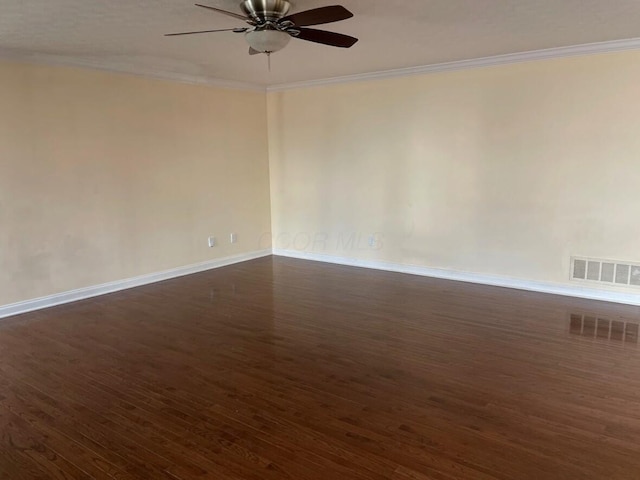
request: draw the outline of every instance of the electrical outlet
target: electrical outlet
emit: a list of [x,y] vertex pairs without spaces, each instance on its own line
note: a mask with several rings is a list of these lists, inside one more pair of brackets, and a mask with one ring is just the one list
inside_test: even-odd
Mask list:
[[230,243],[234,244],[237,243],[237,234],[235,233],[231,233],[230,236]]
[[216,246],[216,241],[215,237],[209,237],[208,240],[208,244],[209,248],[212,248]]

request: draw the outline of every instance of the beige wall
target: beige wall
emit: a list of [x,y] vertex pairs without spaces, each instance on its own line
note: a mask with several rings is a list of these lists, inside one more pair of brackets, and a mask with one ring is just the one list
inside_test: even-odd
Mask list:
[[[273,229],[276,248],[567,284],[571,255],[640,262],[640,51],[616,54],[564,59],[450,73],[269,93],[266,104],[263,93],[216,89],[85,70],[6,63],[0,64],[0,305],[270,247],[263,233]],[[220,246],[209,250],[205,238],[215,234]],[[239,234],[239,243],[231,246],[226,240],[231,231]],[[374,232],[380,243],[371,249],[366,241]]]
[[[259,242],[261,234],[270,228],[269,183],[265,94],[186,85],[85,70],[4,63],[0,64],[0,305],[159,271],[264,248]],[[210,234],[218,237],[221,245],[210,250],[205,243]],[[239,243],[230,246],[227,239],[230,232],[238,233]]]
[[[329,254],[355,259],[376,260],[548,282],[568,284],[571,255],[640,261],[640,52],[625,53],[554,60],[440,74],[287,91],[268,95],[273,230],[276,248]],[[369,249],[367,236],[379,231],[381,244]]]

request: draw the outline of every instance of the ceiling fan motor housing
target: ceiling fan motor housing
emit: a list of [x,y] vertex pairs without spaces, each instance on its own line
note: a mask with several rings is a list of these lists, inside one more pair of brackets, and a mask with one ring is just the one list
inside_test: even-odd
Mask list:
[[241,8],[246,15],[252,19],[259,25],[266,21],[270,21],[274,22],[286,16],[292,6],[288,0],[245,0],[240,4]]

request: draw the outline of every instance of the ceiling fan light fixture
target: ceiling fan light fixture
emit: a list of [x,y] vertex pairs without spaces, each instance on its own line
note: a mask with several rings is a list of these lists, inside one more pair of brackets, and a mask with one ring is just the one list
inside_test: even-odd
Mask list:
[[245,37],[248,43],[255,51],[263,53],[274,53],[286,47],[291,39],[291,36],[287,33],[282,31],[269,29],[265,29],[263,30],[258,30],[250,31],[245,34]]

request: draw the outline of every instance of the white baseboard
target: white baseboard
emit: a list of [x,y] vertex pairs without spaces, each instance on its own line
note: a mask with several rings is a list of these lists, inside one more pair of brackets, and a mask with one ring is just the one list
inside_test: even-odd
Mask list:
[[625,293],[602,290],[587,287],[566,285],[463,272],[387,262],[364,260],[291,250],[267,249],[223,258],[137,277],[84,288],[7,305],[0,306],[0,319],[33,311],[73,302],[184,276],[218,268],[272,255],[349,266],[401,273],[478,284],[595,300],[617,303],[636,306],[640,306],[640,294]]
[[478,284],[550,294],[631,305],[640,307],[640,294],[623,293],[578,286],[573,286],[551,283],[525,280],[506,277],[454,271],[450,270],[368,260],[364,260],[291,250],[274,249],[273,255],[341,265],[350,266],[415,275]]
[[197,273],[259,258],[272,255],[272,251],[269,249],[217,259],[164,271],[89,287],[7,305],[0,306],[0,319],[20,314],[68,303],[116,292],[183,276]]

